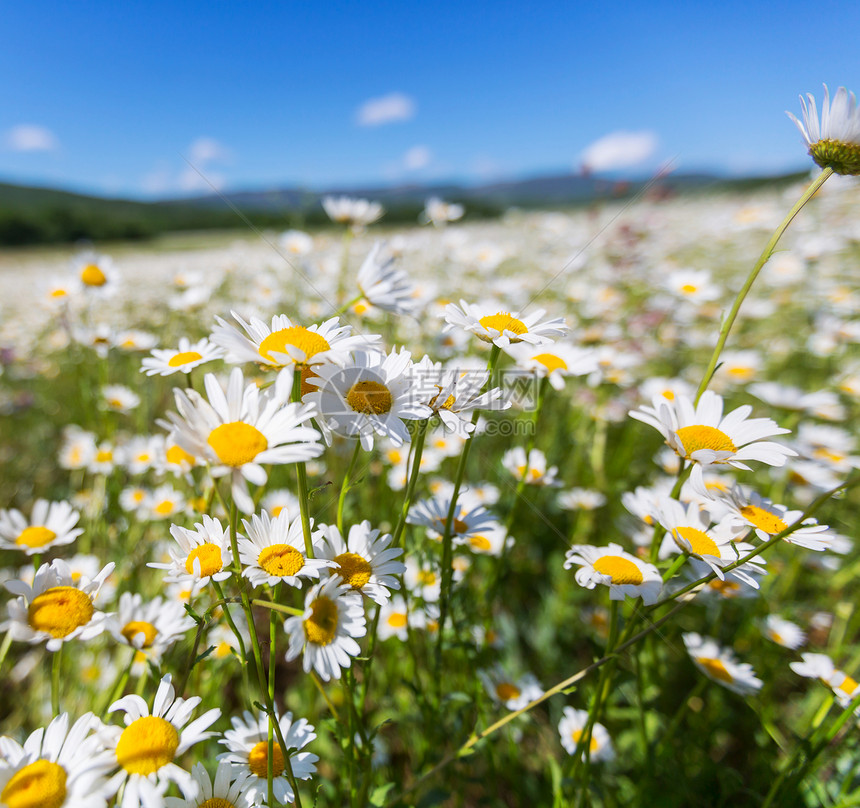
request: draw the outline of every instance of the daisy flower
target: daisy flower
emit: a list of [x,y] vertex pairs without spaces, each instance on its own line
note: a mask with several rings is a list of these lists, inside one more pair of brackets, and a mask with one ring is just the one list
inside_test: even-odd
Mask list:
[[135,329],[131,329],[120,332],[116,336],[116,345],[120,350],[128,352],[139,351],[147,351],[154,347],[158,342],[158,338],[152,333]]
[[115,766],[110,752],[103,749],[100,739],[92,731],[101,724],[92,713],[86,713],[69,727],[69,713],[62,713],[51,721],[47,728],[36,730],[27,738],[22,746],[10,737],[0,737],[0,805],[9,808],[104,808],[110,795],[105,776]]
[[821,115],[819,122],[815,98],[807,93],[807,101],[800,97],[803,114],[802,124],[790,111],[786,113],[797,126],[814,161],[823,168],[829,167],[839,174],[860,175],[860,111],[857,107],[854,93],[849,94],[845,87],[839,87],[831,105],[828,87],[825,83]]
[[287,489],[277,489],[268,491],[261,501],[262,508],[274,517],[278,517],[283,510],[287,510],[293,515],[299,512],[299,503],[298,499],[292,492]]
[[597,584],[609,585],[611,600],[623,600],[625,596],[641,597],[646,606],[656,602],[662,588],[662,579],[656,567],[624,551],[620,545],[611,542],[607,547],[600,548],[589,545],[574,545],[567,551],[564,568],[569,569],[575,564],[580,565],[575,574],[576,582],[587,589],[594,589]]
[[557,506],[565,510],[581,510],[590,511],[601,507],[606,504],[606,496],[597,490],[575,487],[560,493],[556,499]]
[[75,425],[69,425],[63,429],[63,442],[59,455],[58,462],[61,468],[71,470],[87,468],[97,452],[95,435]]
[[478,670],[478,675],[487,691],[495,703],[504,705],[506,709],[513,711],[521,709],[534,700],[543,695],[544,691],[534,674],[527,673],[517,679],[508,676],[498,663],[493,668]]
[[123,385],[106,385],[101,389],[103,405],[107,410],[122,413],[128,413],[140,404],[140,397],[129,388]]
[[135,436],[128,441],[123,450],[123,463],[130,475],[139,475],[154,467],[163,442],[162,436]]
[[63,643],[75,639],[88,640],[100,634],[105,628],[106,615],[95,608],[94,601],[102,584],[114,569],[114,563],[109,563],[92,579],[82,576],[76,581],[68,564],[59,558],[48,564],[43,564],[36,573],[32,586],[20,580],[6,581],[5,588],[18,598],[8,603],[9,619],[0,629],[9,631],[13,639],[34,643],[46,642],[47,649],[52,652],[60,649]]
[[[322,570],[334,565],[326,559],[306,558],[302,520],[298,514],[291,522],[289,511],[282,511],[277,517],[271,517],[265,511],[259,516],[253,515],[251,521],[242,520],[248,538],[241,537],[236,544],[243,567],[243,574],[255,587],[265,584],[273,586],[281,582],[300,589],[304,578],[319,578]],[[319,552],[322,530],[318,530],[310,536],[315,552]]]
[[123,784],[122,798],[116,803],[124,808],[150,807],[163,805],[163,795],[171,782],[176,783],[188,799],[198,796],[200,786],[191,775],[174,762],[178,758],[193,745],[215,734],[206,730],[221,714],[220,708],[213,708],[188,724],[190,717],[201,701],[200,697],[176,698],[170,675],[165,675],[161,680],[154,699],[152,711],[140,696],[128,695],[115,702],[108,708],[108,712],[124,711],[125,728],[106,725],[100,735],[106,746],[113,751],[116,763],[121,768],[110,782],[116,790]]
[[[462,490],[455,510],[451,530],[455,541],[466,543],[473,536],[487,532],[497,525],[495,517],[481,505],[470,501]],[[452,489],[430,499],[418,501],[410,509],[407,519],[408,524],[425,526],[429,537],[440,541],[444,534],[453,493]]]
[[154,521],[171,518],[182,512],[186,504],[184,496],[169,484],[165,484],[150,492],[137,511],[141,519]]
[[170,548],[169,553],[171,559],[169,563],[150,562],[147,566],[158,569],[168,570],[168,574],[164,576],[164,581],[168,583],[174,582],[191,584],[195,587],[204,587],[212,580],[218,582],[228,579],[232,573],[230,569],[233,560],[228,527],[223,527],[218,519],[203,515],[201,523],[196,523],[193,530],[171,524],[170,531],[180,549]]
[[505,548],[511,548],[514,544],[514,538],[508,535],[506,528],[502,525],[494,523],[483,531],[472,533],[467,537],[455,537],[455,545],[464,546],[475,553],[495,556],[500,556]]
[[419,402],[414,386],[410,351],[402,350],[387,355],[357,351],[351,365],[344,368],[328,365],[315,368],[316,375],[307,382],[319,389],[307,394],[304,400],[316,406],[321,414],[320,425],[328,443],[332,432],[350,437],[358,436],[364,449],[368,451],[373,448],[373,434],[387,436],[396,447],[411,440],[403,420],[417,420],[429,418],[432,413],[429,407]]
[[366,619],[361,599],[348,584],[344,584],[339,576],[335,575],[311,588],[305,599],[305,609],[302,615],[289,618],[284,622],[284,628],[289,637],[289,645],[285,660],[291,661],[304,651],[303,668],[306,673],[313,668],[324,681],[341,678],[341,669],[350,667],[351,658],[360,653],[360,647],[356,639],[364,636],[366,632]]
[[347,539],[343,538],[335,525],[323,526],[324,543],[320,550],[320,557],[333,561],[335,565],[330,574],[339,577],[355,591],[366,595],[381,606],[391,598],[391,590],[400,590],[400,584],[396,577],[405,572],[406,566],[397,558],[403,555],[403,549],[389,547],[393,537],[389,534],[380,535],[380,530],[371,528],[371,522],[366,520],[350,527]]
[[40,554],[53,547],[71,544],[84,530],[76,526],[79,519],[79,512],[74,510],[68,502],[50,502],[40,498],[34,504],[29,520],[17,509],[0,510],[0,549],[20,549],[28,555]]
[[403,642],[407,641],[409,629],[424,628],[426,621],[423,611],[417,606],[407,606],[405,599],[400,595],[396,595],[381,607],[379,620],[377,628],[377,636],[380,641],[386,640],[393,636]]
[[216,324],[211,336],[212,342],[224,349],[226,361],[234,363],[253,362],[272,368],[296,365],[303,369],[303,381],[307,375],[307,369],[325,363],[343,365],[348,361],[350,353],[357,349],[372,350],[381,339],[380,335],[360,335],[350,336],[352,329],[349,325],[341,326],[337,317],[306,327],[293,323],[287,315],[277,315],[272,318],[270,327],[262,320],[253,317],[247,323],[234,311],[232,315],[246,334],[216,315]]
[[504,468],[518,480],[523,480],[528,484],[553,487],[560,486],[562,481],[557,480],[558,467],[554,466],[547,468],[547,462],[545,454],[540,449],[531,449],[527,457],[525,451],[522,447],[515,447],[504,453],[501,461]]
[[129,645],[137,650],[147,650],[156,659],[187,632],[195,626],[195,622],[187,613],[182,604],[176,601],[165,601],[158,597],[144,604],[142,596],[137,593],[126,592],[121,595],[117,613],[109,616],[106,626],[117,642]]
[[[220,741],[229,751],[218,756],[219,760],[229,764],[248,776],[244,786],[251,801],[258,805],[266,799],[268,791],[268,731],[269,717],[264,714],[256,718],[252,713],[245,711],[242,718],[231,717],[232,730],[228,730]],[[275,718],[281,731],[295,780],[308,780],[316,771],[317,754],[299,751],[316,738],[314,727],[303,718],[293,722],[292,713],[288,712],[283,716]],[[273,746],[274,796],[281,803],[286,805],[294,803],[295,795],[285,774],[285,753],[275,735]]]
[[381,242],[375,242],[370,252],[360,267],[357,278],[357,285],[364,299],[373,305],[383,310],[402,315],[412,314],[421,303],[416,297],[416,288],[408,274],[394,265],[394,255],[381,255],[385,245]]
[[704,638],[696,633],[684,633],[682,637],[688,652],[695,665],[709,678],[741,696],[749,695],[758,691],[762,686],[762,681],[757,678],[751,665],[747,663],[738,663],[730,649],[721,648],[712,638]]
[[459,220],[464,215],[464,205],[455,203],[448,203],[437,197],[431,197],[426,200],[424,210],[418,219],[423,223],[431,223],[436,227],[443,227],[449,222]]
[[789,432],[768,418],[748,419],[752,409],[749,405],[742,406],[723,416],[723,398],[712,391],[705,391],[696,406],[690,397],[678,396],[671,401],[662,396],[654,396],[651,407],[645,406],[629,412],[630,416],[654,427],[663,435],[667,443],[682,458],[695,462],[694,472],[701,476],[700,465],[727,464],[739,469],[750,470],[744,461],[755,460],[774,466],[783,466],[787,457],[797,455],[792,449],[773,442],[761,439]]
[[208,401],[195,391],[173,389],[178,413],[168,413],[168,418],[174,430],[173,437],[180,446],[194,456],[204,458],[212,465],[212,477],[231,476],[233,498],[240,510],[250,514],[255,508],[248,493],[246,481],[263,486],[268,478],[263,465],[295,463],[318,456],[323,450],[317,431],[305,425],[314,414],[314,406],[288,402],[292,389],[292,372],[288,369],[281,370],[271,388],[261,392],[253,382],[245,388],[242,371],[236,367],[230,375],[226,394],[212,373],[203,377]]
[[288,253],[299,256],[307,255],[313,248],[313,238],[308,234],[302,231],[294,230],[290,230],[282,233],[279,239],[279,243],[282,249]]
[[[252,808],[255,804],[254,799],[250,792],[252,775],[248,772],[240,770],[228,761],[220,761],[213,782],[203,764],[198,762],[192,767],[191,775],[198,786],[198,795],[192,798],[184,799],[173,797],[165,797],[164,804],[166,808]],[[256,805],[266,808],[265,803],[260,802]]]
[[537,346],[514,342],[503,349],[516,361],[518,367],[535,374],[541,379],[546,378],[555,390],[563,390],[565,383],[565,377],[572,376],[587,375],[597,370],[597,359],[593,349],[577,347],[569,344],[559,343]]
[[710,272],[703,270],[682,269],[669,273],[662,285],[665,289],[682,300],[687,300],[694,304],[700,304],[714,300],[720,296],[720,289],[712,282]]
[[525,342],[535,345],[542,345],[553,341],[555,337],[563,336],[567,331],[562,317],[540,322],[546,310],[539,309],[526,316],[505,311],[494,311],[491,305],[473,305],[461,300],[459,305],[447,304],[445,318],[447,324],[443,330],[448,331],[458,327],[475,334],[481,340],[504,348],[512,343]]
[[791,669],[799,675],[808,678],[817,678],[832,689],[839,703],[843,708],[848,706],[853,699],[860,691],[860,684],[853,678],[841,670],[836,668],[830,657],[824,654],[803,653],[801,662],[790,662]]
[[150,376],[156,375],[167,376],[178,372],[188,374],[195,367],[222,357],[224,352],[222,348],[212,343],[208,339],[204,338],[192,344],[188,338],[183,337],[179,339],[178,349],[153,349],[151,357],[145,357],[142,361],[141,371]]
[[[588,712],[584,710],[577,710],[567,705],[563,711],[563,716],[559,723],[558,728],[562,745],[569,754],[575,754],[588,721]],[[594,723],[589,744],[589,760],[593,762],[608,761],[614,759],[614,751],[609,734],[604,726],[599,723]]]
[[385,208],[378,202],[344,196],[337,197],[327,196],[321,200],[322,207],[333,222],[351,225],[355,228],[359,229],[378,220],[385,212]]
[[119,276],[110,257],[87,253],[77,258],[75,271],[80,289],[89,294],[103,296],[114,293],[119,282]]
[[792,622],[784,619],[777,615],[771,614],[765,620],[763,627],[763,635],[773,642],[786,648],[795,650],[801,646],[806,642],[806,635],[799,626]]

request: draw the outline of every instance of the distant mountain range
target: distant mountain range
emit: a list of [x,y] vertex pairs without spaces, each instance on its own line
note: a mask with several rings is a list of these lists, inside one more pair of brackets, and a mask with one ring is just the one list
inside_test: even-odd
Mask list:
[[620,180],[603,177],[562,174],[501,181],[472,186],[452,183],[315,190],[285,187],[268,190],[236,191],[179,199],[168,199],[148,202],[92,196],[59,190],[0,183],[0,245],[72,242],[86,238],[93,241],[148,238],[162,232],[182,230],[226,229],[241,226],[234,207],[259,227],[318,227],[328,223],[319,201],[326,195],[345,195],[381,201],[387,209],[385,223],[414,222],[428,197],[437,196],[449,202],[464,202],[468,218],[495,216],[511,206],[531,208],[554,208],[585,204],[600,198],[627,196],[641,191],[649,182],[656,193],[671,194],[711,189],[742,190],[765,185],[794,182],[806,175],[802,173],[773,177],[731,179],[708,173],[672,174],[655,179]]

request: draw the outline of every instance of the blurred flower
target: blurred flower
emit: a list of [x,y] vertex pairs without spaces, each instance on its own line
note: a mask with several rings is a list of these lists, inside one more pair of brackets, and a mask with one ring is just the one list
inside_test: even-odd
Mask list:
[[[564,706],[563,716],[558,726],[562,745],[569,754],[575,754],[588,721],[588,712],[584,710],[577,710],[569,706]],[[589,744],[589,761],[598,762],[612,760],[615,756],[610,737],[605,727],[599,723],[594,723]],[[587,751],[583,748],[583,754]]]
[[686,633],[682,635],[687,650],[696,666],[709,678],[741,696],[749,695],[758,691],[762,686],[762,681],[757,678],[751,665],[737,662],[732,651],[721,647],[712,638],[704,638],[696,633]]

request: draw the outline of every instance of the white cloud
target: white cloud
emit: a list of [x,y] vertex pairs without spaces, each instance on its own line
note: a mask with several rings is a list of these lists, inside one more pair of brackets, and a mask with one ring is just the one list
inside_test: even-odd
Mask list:
[[432,159],[432,153],[426,146],[420,145],[416,145],[408,150],[403,157],[403,167],[408,171],[418,171],[428,166]]
[[21,124],[10,129],[6,132],[3,140],[6,148],[10,150],[19,152],[38,151],[52,151],[59,148],[59,141],[51,131],[42,126],[29,124]]
[[223,162],[229,159],[230,155],[229,150],[220,143],[214,139],[209,137],[198,137],[190,146],[188,150],[188,158],[191,163],[198,165],[210,162]]
[[414,100],[405,94],[395,92],[378,98],[370,99],[360,106],[356,115],[357,124],[361,126],[378,126],[393,122],[409,120],[415,116],[416,106]]
[[652,156],[656,150],[658,143],[657,134],[647,131],[634,132],[618,131],[609,134],[590,144],[581,154],[580,161],[584,169],[597,172],[631,167],[640,164]]

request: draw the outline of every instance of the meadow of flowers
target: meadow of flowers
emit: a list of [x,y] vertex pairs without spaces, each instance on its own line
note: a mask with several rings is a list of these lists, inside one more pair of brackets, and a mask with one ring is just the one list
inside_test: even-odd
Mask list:
[[802,130],[818,169],[805,184],[750,193],[668,197],[649,193],[572,212],[509,212],[499,222],[462,222],[463,208],[432,199],[416,227],[391,231],[380,206],[363,200],[329,199],[330,231],[253,234],[222,248],[6,257],[1,279],[0,581],[4,582],[0,642],[0,808],[335,806],[848,806],[860,804],[858,555],[855,545],[860,453],[854,424],[860,412],[860,198],[854,174],[860,118],[843,90],[819,121],[805,106]]

